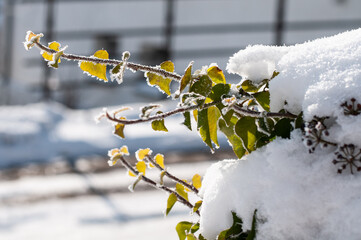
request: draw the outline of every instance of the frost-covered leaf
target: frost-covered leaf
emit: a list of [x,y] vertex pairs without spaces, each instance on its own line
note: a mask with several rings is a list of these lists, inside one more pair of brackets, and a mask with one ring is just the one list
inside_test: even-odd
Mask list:
[[258,92],[252,95],[257,101],[265,111],[270,111],[270,96],[269,91],[261,91],[263,92]]
[[132,171],[128,170],[128,175],[132,177],[136,177],[136,176]]
[[160,174],[160,185],[163,185],[164,183],[164,176],[166,175],[166,171],[162,171]]
[[[113,134],[114,134],[122,138],[125,138],[124,131],[125,125],[120,123],[117,123],[115,126],[115,128]],[[121,119],[125,119],[123,116]]]
[[241,117],[237,122],[235,126],[235,132],[241,139],[243,143],[243,145],[247,150],[249,153],[255,150],[255,145],[257,138],[256,136],[257,132],[257,127],[255,123],[255,118],[251,117]]
[[[54,41],[54,42],[49,43],[48,47],[53,50],[58,51],[59,51],[60,47],[60,43]],[[47,53],[49,52],[44,51],[42,54],[42,56],[45,60],[49,61],[53,61],[53,54]]]
[[181,80],[179,92],[180,93],[184,90],[186,86],[190,83],[192,75],[191,74],[193,62],[193,60],[188,66]]
[[192,183],[193,185],[196,189],[200,189],[202,184],[201,177],[199,174],[195,174],[192,179]]
[[188,129],[192,131],[191,121],[190,112],[186,112],[184,113],[183,114],[184,118],[184,122],[183,123]]
[[202,105],[205,101],[206,99],[207,98],[197,93],[196,93],[190,92],[192,93],[186,93],[182,94],[181,100],[182,98],[182,102],[181,106],[183,107],[184,105],[185,107],[195,105],[193,104]]
[[122,153],[124,155],[129,155],[128,147],[126,146],[122,146],[120,149],[120,153]]
[[[171,79],[169,78],[165,78],[154,73],[149,72],[146,74],[148,83],[152,86],[157,86],[160,90],[168,95],[171,95],[170,88]],[[169,61],[164,61],[166,62],[161,63],[160,68],[166,71],[170,72],[174,72],[174,66],[173,62]]]
[[25,38],[24,46],[26,50],[27,50],[31,49],[34,45],[40,41],[40,38],[44,36],[42,33],[38,34],[36,34],[31,31],[27,31],[27,34]]
[[201,206],[203,202],[204,201],[201,200],[197,201],[194,205],[194,206],[192,210],[193,213],[197,211],[198,211]]
[[110,70],[110,76],[112,83],[115,79],[119,85],[120,84],[123,82],[123,78],[126,65],[124,62],[122,62]]
[[149,117],[152,111],[156,109],[161,107],[161,105],[157,104],[151,104],[146,106],[145,106],[141,108],[141,112],[140,117],[141,118],[145,119]]
[[55,68],[58,68],[59,67],[59,63],[62,61],[60,59],[61,57],[64,53],[64,51],[60,51],[54,54],[53,55],[53,61],[50,61],[48,64],[48,66]]
[[166,215],[167,216],[173,207],[176,202],[177,202],[177,198],[175,194],[173,193],[171,193],[168,198],[167,202]]
[[209,68],[208,67],[207,73],[208,75],[215,84],[221,83],[225,84],[226,82],[226,80],[222,70],[217,66],[213,66]]
[[139,175],[135,182],[127,188],[132,192],[133,192],[137,184],[141,181],[142,177],[143,176]]
[[136,169],[141,173],[144,175],[145,175],[146,169],[146,163],[143,161],[138,161],[136,165]]
[[279,136],[283,138],[290,138],[290,134],[293,129],[292,125],[291,124],[291,120],[286,118],[283,118],[276,123],[274,127],[274,132],[272,133],[276,136]]
[[[80,63],[80,68],[85,72],[86,72],[92,76],[94,76],[98,78],[100,80],[104,80],[106,83],[108,80],[106,76],[106,65],[104,64],[89,62],[84,61]],[[105,50],[98,50],[93,56],[93,57],[103,59],[109,59],[109,55],[107,51]]]
[[226,122],[222,119],[220,119],[218,124],[220,129],[226,136],[230,145],[232,146],[234,152],[238,158],[241,158],[245,153],[246,152],[244,148],[243,149],[242,140],[235,134],[234,130],[234,128],[235,122],[234,124],[231,120],[227,126]]
[[152,129],[155,131],[161,131],[168,132],[168,130],[165,125],[164,123],[164,119],[160,119],[162,120],[156,120],[152,121],[151,126],[152,124]]
[[185,190],[185,188],[182,184],[178,183],[176,183],[176,192],[181,196],[188,201],[188,194]]
[[161,167],[164,169],[165,165],[164,167],[164,155],[162,154],[157,154],[154,158],[155,162]]
[[218,139],[217,135],[218,121],[221,115],[220,111],[219,110],[216,106],[212,106],[210,107],[209,107],[207,112],[208,114],[208,122],[210,137],[213,142],[219,147]]
[[213,151],[213,149],[211,137],[208,119],[208,109],[203,109],[199,111],[198,110],[198,115],[197,128],[202,139]]
[[148,148],[144,149],[141,149],[137,150],[135,154],[138,161],[142,161],[146,156],[151,154],[152,152],[153,151]]
[[194,224],[190,222],[185,221],[181,221],[183,222],[179,222],[176,226],[176,230],[179,238],[179,240],[185,240],[187,235],[191,230],[191,229]]
[[213,86],[210,95],[209,93],[209,98],[210,98],[214,101],[218,101],[222,100],[222,96],[228,94],[230,90],[230,86],[231,85],[227,84],[220,83]]
[[198,80],[193,83],[190,89],[190,92],[193,92],[201,95],[207,97],[211,91],[212,87],[212,82],[210,78],[206,75],[202,75]]

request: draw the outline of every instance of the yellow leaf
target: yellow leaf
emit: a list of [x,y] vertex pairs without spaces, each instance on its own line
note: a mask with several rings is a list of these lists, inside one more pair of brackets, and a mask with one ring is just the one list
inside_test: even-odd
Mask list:
[[126,146],[122,146],[120,150],[120,154],[121,153],[125,155],[129,155],[128,147]]
[[148,148],[144,149],[140,149],[137,151],[136,152],[136,157],[138,161],[142,161],[145,157],[147,155],[151,154],[152,152],[153,151]]
[[[51,49],[56,50],[54,51],[59,51],[60,47],[60,44],[59,43],[54,41],[54,42],[49,43],[48,47]],[[48,61],[53,61],[53,54],[47,53],[49,52],[44,51],[42,55],[43,58]],[[59,62],[61,62],[60,60],[59,58]]]
[[115,149],[112,149],[108,151],[108,155],[109,157],[113,157],[115,155],[119,153],[119,149],[117,148],[113,148]]
[[136,168],[141,174],[142,172],[144,176],[145,175],[146,167],[146,163],[143,161],[139,161],[138,163],[137,161]]
[[216,66],[211,66],[213,67],[208,68],[207,73],[208,75],[214,83],[221,83],[225,84],[226,82],[226,80],[222,70]]
[[192,183],[194,187],[198,189],[201,188],[202,183],[201,180],[201,176],[199,174],[195,174],[192,179]]
[[128,175],[132,177],[136,177],[136,176],[133,172],[129,171],[128,170]]
[[[148,82],[151,86],[156,85],[160,90],[164,92],[168,95],[171,95],[170,88],[171,79],[169,78],[165,78],[154,73],[147,72],[149,73],[146,74]],[[174,64],[170,61],[164,61],[160,66],[160,68],[164,70],[169,72],[173,72],[174,70]]]
[[33,32],[29,31],[27,31],[27,34],[25,38],[24,46],[26,50],[28,50],[34,46],[34,45],[36,45],[34,44],[39,42],[41,37],[43,37],[43,34],[42,33],[38,34],[34,34]]
[[164,155],[160,154],[157,154],[155,157],[155,162],[164,169]]
[[30,41],[33,37],[38,36],[36,34],[30,31],[29,30],[26,37],[26,41]]
[[[85,62],[81,62],[80,67],[82,70],[88,73],[93,76],[97,77],[98,79],[103,80],[106,82],[108,82],[108,80],[106,76],[106,65],[104,64],[89,62],[83,61]],[[97,58],[104,59],[109,59],[109,55],[107,51],[105,50],[98,50],[93,56]]]
[[176,192],[181,196],[188,201],[188,194],[185,190],[185,187],[182,185],[178,183],[176,185]]

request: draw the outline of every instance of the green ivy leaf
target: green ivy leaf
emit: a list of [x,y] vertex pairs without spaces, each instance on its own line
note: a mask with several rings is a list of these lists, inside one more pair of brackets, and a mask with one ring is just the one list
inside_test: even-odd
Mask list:
[[[159,90],[169,95],[171,95],[170,88],[171,79],[169,78],[165,78],[154,73],[147,72],[149,73],[145,74],[147,75],[147,79],[148,83],[152,86],[157,86]],[[169,61],[164,61],[166,62],[161,63],[160,68],[166,71],[170,72],[174,72],[174,66],[173,62]]]
[[183,222],[179,222],[176,226],[176,230],[179,238],[179,240],[185,240],[187,236],[187,235],[191,229],[193,225],[193,223],[185,221],[181,221]]
[[223,231],[218,235],[217,240],[245,240],[248,234],[244,232],[243,231],[243,223],[242,219],[237,216],[235,212],[232,212],[233,222],[232,226],[228,229]]
[[193,213],[197,211],[197,209],[198,211],[201,206],[203,202],[202,200],[199,201],[197,201],[194,205],[193,210],[192,208]]
[[113,133],[118,136],[122,138],[125,138],[124,131],[125,125],[120,123],[118,123],[115,125],[115,129]]
[[191,62],[188,66],[181,80],[179,93],[181,93],[190,82],[191,80],[192,75],[191,74],[193,62]]
[[283,138],[290,138],[290,134],[293,129],[293,128],[291,124],[291,120],[292,119],[284,118],[280,120],[275,124],[273,135],[282,137]]
[[211,66],[213,67],[208,68],[207,73],[208,75],[215,84],[220,83],[226,84],[226,80],[222,70],[216,66]]
[[192,234],[187,234],[187,240],[197,240],[197,238]]
[[243,146],[246,148],[248,152],[252,152],[255,148],[255,144],[257,139],[256,135],[257,133],[257,127],[255,123],[255,118],[251,117],[243,117],[238,120],[238,121],[235,126],[235,132],[241,139],[243,143]]
[[241,86],[244,91],[249,92],[257,92],[259,88],[257,87],[259,86],[255,86],[251,80],[244,80],[246,81],[242,82]]
[[234,152],[238,158],[241,158],[245,153],[246,152],[244,148],[243,149],[242,140],[235,134],[234,129],[234,125],[230,120],[230,124],[227,125],[225,121],[222,119],[220,119],[218,124],[221,131],[224,133],[233,149]]
[[230,90],[230,85],[228,84],[219,83],[219,84],[214,85],[211,90],[211,94],[210,92],[209,97],[210,98],[214,101],[220,101],[222,96],[228,94]]
[[297,117],[295,121],[295,129],[300,129],[302,128],[304,123],[303,116],[303,112],[301,112]]
[[210,78],[206,75],[204,75],[200,77],[199,80],[195,81],[192,85],[190,89],[190,92],[193,92],[201,95],[207,97],[211,91],[212,87],[212,82]]
[[255,209],[253,216],[252,222],[252,226],[250,231],[248,231],[248,235],[246,239],[247,240],[254,240],[256,238],[257,226],[257,219],[256,215],[257,213],[257,209]]
[[219,145],[217,135],[217,124],[221,114],[217,107],[216,106],[212,106],[208,108],[208,122],[210,137],[210,138],[219,148]]
[[[156,131],[163,131],[168,132],[168,130],[165,125],[164,123],[164,119],[159,119],[161,120],[156,120],[152,121],[152,129]],[[158,110],[157,114],[161,114],[163,112],[159,111]]]
[[167,216],[173,207],[176,202],[177,202],[177,198],[175,194],[173,193],[171,193],[168,198],[167,202],[166,215]]
[[269,91],[264,91],[262,92],[258,92],[252,95],[254,96],[257,101],[262,107],[264,110],[269,112],[270,110],[270,96]]
[[188,201],[188,194],[185,190],[185,188],[182,184],[178,183],[176,183],[176,192],[181,196]]
[[211,135],[209,126],[208,113],[208,109],[204,109],[199,111],[198,110],[198,115],[197,128],[200,134],[203,141],[213,150]]
[[192,131],[191,121],[190,112],[186,112],[184,113],[183,114],[183,115],[185,119],[183,123],[188,129]]

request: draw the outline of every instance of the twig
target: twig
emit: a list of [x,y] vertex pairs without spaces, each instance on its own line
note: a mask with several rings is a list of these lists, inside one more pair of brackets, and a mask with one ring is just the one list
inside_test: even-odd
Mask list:
[[210,103],[209,103],[202,105],[204,106],[196,105],[195,105],[187,107],[178,108],[165,113],[159,114],[146,118],[132,119],[134,120],[119,119],[113,116],[112,116],[107,112],[105,113],[107,118],[112,121],[120,123],[126,125],[136,124],[139,123],[162,119],[166,118],[175,114],[181,113],[197,109],[202,110],[218,104],[222,102],[220,101],[215,101]]
[[242,115],[247,116],[258,118],[262,118],[266,117],[273,118],[287,118],[296,119],[297,117],[298,116],[288,112],[284,113],[266,112],[260,112],[242,108],[242,107],[235,104],[230,106],[230,107],[238,113]]
[[[179,81],[181,80],[181,76],[175,73],[166,71],[158,67],[154,67],[142,65],[130,62],[126,62],[126,67],[135,71],[150,72],[157,74],[166,78],[170,78],[174,80]],[[123,61],[118,60],[114,59],[104,59],[93,57],[89,57],[71,54],[67,54],[65,53],[61,55],[61,58],[69,60],[78,61],[84,61],[96,63],[116,66],[122,63]],[[39,42],[35,42],[36,46],[40,49],[49,53],[53,54],[59,52],[57,51],[49,48],[43,45]]]
[[[173,193],[177,198],[177,200],[186,206],[193,210],[194,206],[187,200],[180,195],[175,191],[163,185],[158,184],[152,180],[147,177],[143,175],[138,171],[131,166],[124,158],[125,157],[120,157],[120,161],[124,167],[128,169],[130,171],[135,175],[137,176],[141,176],[142,180],[152,187],[165,191],[171,194]],[[198,210],[196,212],[200,217],[200,214]]]
[[198,194],[199,190],[192,185],[176,177],[163,168],[157,163],[148,155],[147,154],[146,159],[159,169],[160,171],[164,171],[165,175],[174,181],[181,184],[191,190],[195,193]]

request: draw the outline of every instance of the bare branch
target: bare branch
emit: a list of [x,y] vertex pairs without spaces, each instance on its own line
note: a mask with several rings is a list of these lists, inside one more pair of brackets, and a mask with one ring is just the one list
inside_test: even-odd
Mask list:
[[181,184],[194,192],[194,193],[198,194],[199,190],[192,185],[176,177],[163,168],[157,163],[148,155],[147,154],[146,159],[159,169],[160,171],[164,171],[165,175],[169,178],[176,182]]
[[105,113],[107,118],[112,121],[126,125],[128,125],[157,120],[163,119],[176,114],[185,112],[197,109],[202,110],[218,104],[222,102],[220,101],[215,101],[210,103],[209,103],[202,105],[204,106],[199,105],[195,105],[187,107],[178,108],[165,113],[159,114],[146,118],[132,119],[134,120],[119,119],[113,116],[112,116],[107,112]]
[[[187,200],[180,195],[175,191],[163,185],[158,184],[154,181],[147,177],[143,175],[133,167],[125,160],[123,156],[120,157],[120,162],[121,162],[123,166],[133,173],[133,174],[137,176],[141,176],[142,180],[152,187],[165,191],[171,194],[173,193],[177,198],[177,200],[186,206],[193,210],[194,206]],[[200,217],[200,214],[198,210],[196,212]]]

